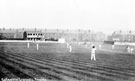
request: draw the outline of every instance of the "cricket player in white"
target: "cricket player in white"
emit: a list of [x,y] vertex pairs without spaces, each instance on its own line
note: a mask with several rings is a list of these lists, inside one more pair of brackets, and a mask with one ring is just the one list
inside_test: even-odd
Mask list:
[[99,45],[99,49],[101,49],[101,45]]
[[80,42],[78,42],[78,45],[80,45]]
[[28,41],[27,46],[28,49],[30,45]]
[[112,49],[114,49],[114,45],[112,45]]
[[87,48],[87,42],[85,45],[85,48]]
[[96,49],[95,46],[92,46],[91,53],[91,60],[94,60],[92,59],[96,60],[95,53]]
[[69,45],[69,52],[72,52],[72,47],[73,46]]
[[67,43],[67,48],[69,48],[69,43]]
[[129,45],[127,48],[128,53],[130,53],[130,50],[131,52]]
[[134,49],[132,48],[131,47],[130,51],[132,54]]

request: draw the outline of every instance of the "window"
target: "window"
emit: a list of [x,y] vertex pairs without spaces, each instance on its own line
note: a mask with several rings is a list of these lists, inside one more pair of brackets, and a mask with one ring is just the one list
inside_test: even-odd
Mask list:
[[42,35],[40,32],[38,35]]

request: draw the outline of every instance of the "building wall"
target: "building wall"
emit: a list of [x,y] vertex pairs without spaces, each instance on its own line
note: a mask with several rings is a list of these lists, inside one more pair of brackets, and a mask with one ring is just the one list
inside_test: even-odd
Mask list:
[[2,33],[2,36],[5,38],[14,38],[15,37],[15,33]]

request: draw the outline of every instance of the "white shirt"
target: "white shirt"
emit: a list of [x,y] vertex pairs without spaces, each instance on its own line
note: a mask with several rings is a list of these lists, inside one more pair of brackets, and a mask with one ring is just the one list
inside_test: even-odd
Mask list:
[[72,49],[72,46],[70,44],[69,48]]
[[130,47],[127,48],[128,52],[130,52]]
[[96,48],[92,48],[91,53],[94,54],[95,54]]
[[133,48],[129,49],[131,50],[132,53],[134,49]]
[[126,48],[129,50],[130,50],[130,47]]

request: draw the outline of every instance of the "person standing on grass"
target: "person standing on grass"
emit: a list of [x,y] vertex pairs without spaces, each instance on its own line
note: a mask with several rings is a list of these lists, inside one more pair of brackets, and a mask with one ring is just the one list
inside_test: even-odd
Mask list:
[[127,50],[129,54],[130,52],[131,51],[129,46],[127,46]]
[[114,45],[112,45],[112,49],[114,49]]
[[73,46],[69,45],[69,52],[72,52],[72,47]]
[[132,48],[131,47],[130,51],[132,54],[134,49]]
[[101,49],[101,43],[99,46],[99,49]]
[[91,51],[91,60],[95,60],[94,61],[96,60],[95,53],[96,49],[94,45],[93,44]]
[[85,48],[87,48],[87,42],[85,45]]
[[67,43],[67,48],[69,48],[69,43]]

